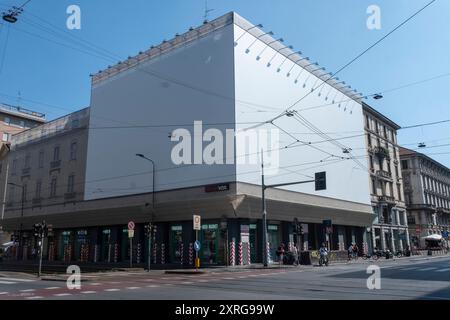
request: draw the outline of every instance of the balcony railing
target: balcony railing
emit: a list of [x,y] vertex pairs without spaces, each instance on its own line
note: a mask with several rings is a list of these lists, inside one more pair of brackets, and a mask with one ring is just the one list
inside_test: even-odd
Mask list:
[[391,204],[395,204],[395,198],[391,196],[379,196],[378,199],[381,202],[383,202]]
[[60,168],[61,164],[61,160],[54,160],[56,161],[52,161],[50,164],[50,168],[52,169],[55,169]]
[[69,193],[65,193],[64,195],[64,199],[67,200],[72,200],[76,198],[77,194],[76,192],[71,192]]
[[382,170],[378,170],[376,173],[376,175],[380,178],[385,179],[392,180],[392,174],[389,172]]
[[25,176],[30,174],[31,169],[29,168],[25,168],[23,169],[22,170],[22,175]]
[[374,154],[375,154],[382,158],[386,158],[389,159],[390,157],[388,149],[385,148],[380,146],[375,146],[377,147],[372,148]]

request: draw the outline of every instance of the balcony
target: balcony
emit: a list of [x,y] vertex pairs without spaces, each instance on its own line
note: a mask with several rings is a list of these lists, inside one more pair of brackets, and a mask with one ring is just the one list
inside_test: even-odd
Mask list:
[[395,198],[391,196],[379,196],[378,199],[379,202],[381,202],[389,204],[395,204],[396,202],[395,203]]
[[377,177],[381,179],[392,181],[392,174],[389,172],[382,170],[378,170],[376,173]]
[[380,146],[375,146],[377,147],[372,148],[373,153],[381,158],[385,158],[389,160],[390,158],[390,157],[388,149],[385,148]]
[[76,192],[71,192],[69,193],[65,193],[64,195],[64,199],[67,200],[74,200],[76,198],[77,194]]
[[22,169],[22,176],[26,176],[30,175],[31,168],[27,167],[29,168],[26,168]]
[[55,160],[57,161],[52,161],[50,164],[50,169],[56,169],[60,168],[61,164],[61,160]]

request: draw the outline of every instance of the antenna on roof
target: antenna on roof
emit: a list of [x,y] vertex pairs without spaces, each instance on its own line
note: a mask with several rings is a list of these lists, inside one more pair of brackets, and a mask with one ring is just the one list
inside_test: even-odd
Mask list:
[[215,9],[209,9],[208,6],[208,0],[205,0],[205,5],[204,18],[204,22],[203,22],[204,24],[208,23],[208,21],[209,13],[213,11]]

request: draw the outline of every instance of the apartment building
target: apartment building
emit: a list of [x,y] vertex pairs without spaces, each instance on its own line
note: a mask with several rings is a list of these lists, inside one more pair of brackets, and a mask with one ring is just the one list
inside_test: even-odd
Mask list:
[[365,120],[365,126],[366,140],[368,152],[368,165],[370,176],[370,185],[371,203],[376,217],[370,230],[373,248],[393,251],[406,249],[410,245],[407,215],[403,190],[402,172],[400,166],[400,158],[399,147],[397,143],[397,131],[401,127],[368,105],[363,102],[363,108]]
[[89,109],[87,108],[35,127],[12,135],[10,151],[7,158],[1,162],[9,167],[9,171],[4,181],[7,187],[4,196],[5,204],[1,219],[20,218],[18,228],[14,229],[17,239],[22,238],[21,248],[25,248],[18,255],[28,254],[32,247],[33,237],[29,231],[31,226],[39,221],[39,215],[48,212],[54,207],[63,207],[70,208],[70,204],[83,200],[85,162],[87,143],[87,130],[89,122]]
[[[0,152],[0,193],[2,204],[1,206],[2,214],[4,213],[4,204],[5,200],[4,198],[6,178],[8,170],[7,161],[4,160],[7,159],[12,136],[27,129],[35,127],[41,124],[45,123],[45,115],[41,113],[23,108],[18,106],[14,106],[0,102],[0,135],[1,139]],[[4,243],[10,240],[10,236],[8,233],[4,233],[0,229],[0,243]]]
[[450,231],[450,169],[422,153],[402,147],[400,151],[401,167],[404,180],[405,194],[409,225],[412,243],[416,246],[423,247],[425,243],[423,238],[431,234],[444,235]]

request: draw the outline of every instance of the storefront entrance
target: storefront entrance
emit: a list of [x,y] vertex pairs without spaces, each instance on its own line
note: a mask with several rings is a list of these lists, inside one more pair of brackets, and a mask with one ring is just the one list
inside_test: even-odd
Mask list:
[[250,255],[251,259],[251,263],[256,263],[257,261],[257,225],[255,224],[250,224],[250,236],[249,234],[250,248],[251,253]]
[[121,233],[120,242],[120,261],[124,261],[129,260],[129,245],[128,230],[127,228],[123,228]]
[[69,245],[71,245],[72,241],[71,237],[72,235],[72,231],[63,231],[61,234],[59,243],[61,244],[58,251],[59,257],[60,260],[64,260],[66,250],[67,250]]
[[170,261],[173,263],[181,263],[181,256],[180,247],[183,242],[182,231],[182,226],[180,225],[173,225],[175,226],[171,226],[170,235]]
[[111,230],[109,229],[105,229],[102,231],[101,240],[101,255],[100,260],[103,261],[108,261],[110,258],[110,248]]
[[199,253],[201,261],[205,263],[212,264],[217,264],[217,259],[219,243],[219,229],[218,224],[206,224],[202,225],[202,229],[200,235],[201,248]]
[[280,243],[279,240],[279,226],[277,225],[270,225],[269,223],[268,228],[268,233],[267,231],[268,236],[268,240],[270,248],[269,251],[269,261],[277,261],[276,251]]
[[81,259],[81,250],[83,245],[87,243],[87,230],[78,230],[76,234],[77,234],[77,237],[75,243],[75,259],[76,261],[80,261]]

